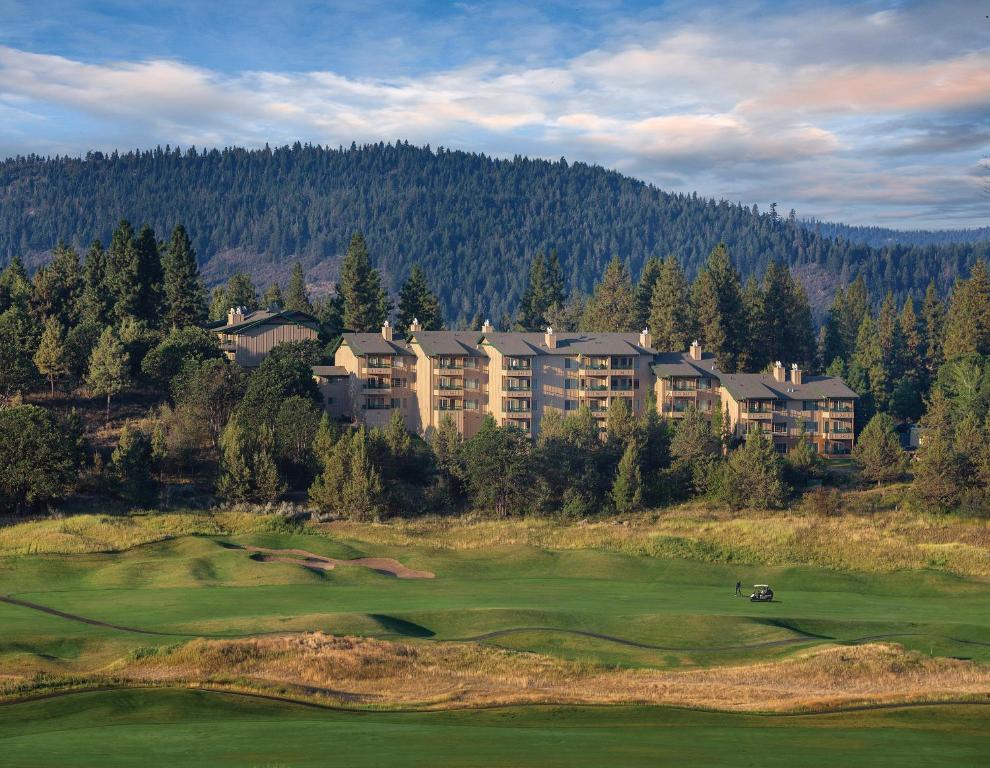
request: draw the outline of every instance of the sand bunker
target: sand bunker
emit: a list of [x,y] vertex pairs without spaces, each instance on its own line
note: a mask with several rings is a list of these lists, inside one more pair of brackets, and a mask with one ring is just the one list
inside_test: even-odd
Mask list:
[[294,549],[273,549],[251,546],[246,546],[242,549],[261,555],[262,562],[278,562],[302,565],[306,567],[324,571],[331,570],[338,566],[358,566],[368,568],[382,574],[402,579],[434,579],[434,573],[427,571],[410,569],[395,559],[375,557],[344,560],[324,557],[304,550]]

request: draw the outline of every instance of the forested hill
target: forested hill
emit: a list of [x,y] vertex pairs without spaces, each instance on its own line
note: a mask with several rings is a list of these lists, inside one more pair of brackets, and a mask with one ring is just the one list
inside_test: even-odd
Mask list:
[[935,230],[898,230],[873,226],[852,226],[839,223],[821,222],[813,220],[804,222],[805,228],[819,231],[823,237],[840,238],[877,247],[893,244],[926,246],[959,243],[975,243],[990,240],[990,227],[963,229]]
[[534,253],[557,250],[572,289],[588,291],[614,253],[622,256],[636,277],[647,256],[677,254],[691,275],[716,244],[724,241],[744,276],[762,270],[772,258],[787,260],[807,282],[812,301],[820,310],[836,286],[862,273],[877,294],[892,289],[900,298],[912,289],[919,296],[932,278],[944,292],[957,275],[988,250],[988,244],[888,245],[880,249],[844,240],[831,240],[803,227],[795,218],[689,195],[669,194],[621,174],[585,164],[524,159],[498,160],[476,154],[419,148],[401,142],[335,150],[298,144],[280,149],[204,151],[169,149],[107,155],[92,153],[83,159],[30,157],[7,160],[0,165],[0,262],[18,254],[35,263],[61,239],[82,248],[96,237],[106,242],[118,219],[151,224],[161,237],[180,221],[190,231],[207,279],[216,282],[237,271],[249,271],[260,285],[286,277],[293,261],[301,258],[311,281],[329,286],[353,231],[364,231],[373,257],[393,293],[415,262],[422,265],[436,288],[450,320],[470,318],[480,311],[494,318],[514,312]]

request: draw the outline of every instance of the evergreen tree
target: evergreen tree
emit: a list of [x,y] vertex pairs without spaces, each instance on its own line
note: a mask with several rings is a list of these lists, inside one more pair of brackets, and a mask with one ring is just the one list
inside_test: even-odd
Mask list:
[[284,306],[286,310],[298,311],[313,315],[315,314],[315,309],[311,301],[306,287],[305,276],[301,263],[297,261],[293,266],[286,292]]
[[37,325],[24,306],[16,304],[0,314],[0,395],[9,396],[29,390],[37,381],[37,372],[33,362],[33,356],[37,345],[38,333]]
[[871,314],[871,304],[869,294],[864,279],[860,275],[846,289],[839,316],[839,332],[844,358],[849,360],[856,348],[857,338],[864,319]]
[[925,366],[928,374],[927,379],[931,380],[944,361],[945,323],[945,307],[939,296],[933,280],[928,286],[924,298],[921,311],[921,323]]
[[101,329],[110,321],[113,311],[113,296],[109,276],[109,267],[106,254],[99,240],[93,242],[87,251],[83,268],[83,292],[81,313],[84,321],[93,326]]
[[921,425],[924,431],[924,438],[919,446],[913,468],[912,492],[926,509],[935,512],[951,511],[959,505],[964,484],[962,474],[963,464],[955,449],[955,431],[949,402],[942,392],[937,388],[932,391]]
[[41,323],[53,316],[66,328],[79,322],[83,287],[83,280],[77,253],[60,241],[53,252],[52,260],[37,271],[32,282],[31,312]]
[[706,489],[711,466],[721,454],[721,441],[714,432],[711,420],[695,408],[689,408],[677,423],[670,446],[674,469],[681,477],[683,482],[695,492],[702,492]]
[[944,355],[947,360],[969,354],[990,355],[990,276],[986,262],[981,260],[973,265],[968,279],[957,279],[950,301],[945,326]]
[[655,349],[673,351],[686,351],[694,335],[694,324],[689,287],[678,259],[672,255],[664,260],[651,297],[650,311],[648,323]]
[[448,414],[444,414],[440,421],[438,428],[431,434],[430,444],[434,455],[443,498],[450,503],[456,503],[461,497],[463,493],[463,482],[464,474],[462,462],[463,438],[452,417]]
[[137,253],[139,294],[138,299],[136,317],[153,329],[161,324],[160,312],[163,298],[163,268],[158,241],[152,228],[144,224],[136,239],[135,246]]
[[705,349],[714,352],[719,369],[731,374],[738,369],[745,339],[744,316],[739,274],[732,265],[726,247],[722,243],[713,251],[694,284],[692,292],[693,302],[700,338]]
[[873,416],[861,433],[853,450],[852,457],[858,466],[861,474],[865,479],[876,482],[878,486],[884,482],[896,481],[904,474],[907,464],[907,458],[894,428],[894,421],[888,414],[879,413]]
[[474,507],[490,511],[501,517],[524,511],[529,500],[529,490],[532,485],[532,465],[530,459],[531,444],[528,437],[519,430],[495,425],[492,415],[487,415],[475,436],[465,442],[463,450],[465,471],[465,479]]
[[86,382],[95,395],[106,395],[106,417],[109,421],[111,398],[130,385],[130,362],[126,351],[113,328],[108,327],[103,332],[90,358]]
[[637,511],[642,507],[643,481],[641,467],[640,447],[635,439],[628,442],[620,460],[612,490],[612,500],[616,510],[620,514],[626,514]]
[[402,286],[399,293],[398,315],[395,330],[396,334],[406,336],[413,320],[418,320],[422,330],[429,331],[443,330],[443,322],[438,298],[430,289],[426,281],[425,275],[419,265],[414,265],[408,278]]
[[720,490],[723,500],[733,509],[751,508],[768,509],[780,507],[786,501],[787,490],[782,473],[782,463],[774,448],[772,441],[760,429],[749,433],[744,443],[730,454],[724,473],[724,481]]
[[15,307],[27,311],[31,297],[32,287],[23,263],[19,256],[15,256],[0,274],[0,313]]
[[263,295],[261,301],[261,305],[267,308],[274,307],[285,308],[285,300],[281,288],[278,283],[272,283],[266,290]]
[[220,473],[217,483],[217,494],[226,501],[236,503],[246,501],[250,498],[253,480],[247,458],[247,446],[245,437],[236,416],[232,416],[224,429],[219,441],[220,455]]
[[258,310],[260,305],[257,290],[249,274],[239,273],[232,276],[222,288],[218,287],[213,292],[209,313],[211,320],[218,320],[225,319],[229,308],[234,307],[245,307],[249,312]]
[[379,330],[387,319],[392,307],[388,294],[383,287],[378,271],[372,268],[365,241],[360,231],[353,236],[340,268],[340,281],[337,292],[343,299],[343,326],[353,332],[373,332]]
[[187,233],[182,225],[177,225],[172,232],[162,260],[163,274],[163,290],[165,302],[165,316],[163,325],[180,328],[190,326],[202,326],[207,320],[206,294],[198,271],[195,253]]
[[628,268],[617,255],[609,262],[601,282],[596,285],[594,292],[586,307],[581,329],[590,332],[609,332],[632,331],[636,329],[637,321],[637,304]]
[[637,307],[636,326],[639,330],[648,326],[652,305],[652,297],[657,282],[660,278],[663,269],[661,260],[655,256],[651,256],[645,261],[636,290],[636,303]]
[[125,424],[118,438],[118,442],[111,455],[110,466],[110,474],[121,497],[133,504],[141,506],[148,506],[154,498],[154,488],[150,470],[151,464],[151,442],[149,436],[143,431],[130,424]]
[[541,252],[536,254],[530,267],[529,280],[520,302],[517,323],[521,330],[534,331],[544,330],[550,323],[551,312],[560,311],[566,300],[563,283],[563,276],[556,252],[552,252],[548,258]]
[[629,403],[629,399],[624,397],[614,397],[609,404],[606,416],[606,435],[607,443],[618,451],[618,456],[626,445],[636,437],[637,421],[632,413]]
[[251,468],[253,483],[252,498],[263,503],[271,503],[278,500],[286,490],[286,486],[279,473],[278,467],[273,457],[274,445],[274,433],[271,427],[263,426],[256,437],[256,446],[252,455]]
[[[869,314],[864,319],[858,335],[850,371],[850,381],[859,386],[866,385],[863,391],[848,383],[862,397],[868,395],[873,408],[883,410],[887,408],[893,384],[881,338],[877,331],[877,324]],[[862,372],[864,379],[862,383],[854,374],[854,369]]]
[[76,453],[77,446],[73,434],[74,430],[56,420],[48,410],[32,405],[15,405],[0,408],[0,464],[0,510],[4,513],[20,513],[33,506],[37,506],[54,499],[62,498],[75,482],[78,465]]
[[106,253],[107,259],[106,281],[112,293],[114,318],[119,322],[128,317],[141,318],[143,287],[141,283],[141,260],[132,225],[126,219],[121,221],[112,234],[111,241]]
[[767,312],[765,295],[755,277],[751,276],[742,288],[742,298],[744,321],[747,333],[742,345],[742,352],[738,363],[741,370],[752,372],[763,370],[770,364],[771,360],[786,360],[786,357],[773,357],[772,346],[768,344],[768,335],[771,331],[769,326],[773,319],[773,312]]
[[60,378],[68,373],[68,363],[63,341],[64,329],[57,316],[53,315],[46,320],[45,325],[38,348],[34,356],[34,362],[39,372],[46,377],[50,385],[52,398],[54,397],[55,385]]

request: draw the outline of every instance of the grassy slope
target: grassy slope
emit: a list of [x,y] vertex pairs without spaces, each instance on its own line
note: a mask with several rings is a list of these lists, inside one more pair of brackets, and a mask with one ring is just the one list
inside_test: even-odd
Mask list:
[[762,717],[691,712],[654,708],[531,708],[452,713],[357,715],[202,692],[156,691],[121,691],[85,694],[0,708],[0,748],[5,766],[134,766],[220,766],[225,765],[346,766],[569,766],[694,764],[708,766],[835,766],[838,755],[842,766],[982,766],[990,747],[990,708],[925,708],[824,716]]
[[[386,549],[304,535],[258,534],[225,538],[186,537],[112,554],[0,558],[0,592],[99,620],[173,634],[175,638],[134,635],[81,624],[0,603],[0,660],[19,669],[71,671],[134,648],[166,644],[197,634],[221,635],[307,629],[388,637],[456,639],[517,627],[556,627],[603,633],[676,650],[637,649],[591,638],[532,630],[493,639],[498,645],[608,663],[665,666],[724,663],[790,653],[794,646],[759,649],[714,650],[798,637],[800,632],[843,640],[895,633],[907,648],[990,661],[990,646],[966,643],[990,638],[990,594],[984,581],[931,572],[877,574],[841,573],[806,567],[774,568],[691,562],[585,550],[549,552],[522,545],[485,550]],[[365,554],[399,554],[405,564],[434,571],[438,578],[426,581],[397,580],[355,567],[319,574],[293,564],[256,562],[246,552],[221,546],[231,541],[274,547],[296,547],[344,559]],[[737,577],[746,585],[767,580],[778,590],[779,600],[769,606],[731,597]]]

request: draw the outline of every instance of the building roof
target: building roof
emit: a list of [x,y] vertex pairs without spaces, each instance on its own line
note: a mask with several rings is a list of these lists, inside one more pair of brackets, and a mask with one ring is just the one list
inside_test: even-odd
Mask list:
[[347,345],[359,356],[373,354],[371,355],[386,354],[411,356],[413,354],[403,342],[389,341],[384,338],[381,333],[367,332],[365,333],[343,333],[342,338],[342,344]]
[[720,374],[719,378],[721,384],[735,400],[754,399],[809,400],[827,398],[853,398],[858,399],[858,395],[839,378],[827,376],[804,376],[801,384],[795,384],[789,381],[779,382],[770,374]]
[[714,353],[702,353],[701,360],[693,360],[688,353],[662,352],[656,355],[652,368],[657,378],[674,377],[688,377],[693,378],[710,377],[719,378],[721,375],[717,368]]
[[413,344],[418,343],[427,356],[448,355],[463,355],[481,357],[485,356],[484,352],[477,346],[483,335],[477,331],[418,331],[413,334],[409,343]]
[[541,332],[496,332],[485,335],[482,344],[489,344],[504,355],[513,356],[562,355],[566,356],[579,354],[591,356],[602,355],[655,355],[655,350],[639,345],[639,333],[556,333],[556,344],[554,348],[547,347],[545,343],[545,334]]
[[336,376],[349,376],[347,369],[343,366],[317,365],[319,366],[312,366],[312,371],[313,375],[325,378]]
[[279,310],[265,309],[248,312],[240,322],[228,325],[226,319],[210,323],[208,328],[217,332],[234,335],[245,332],[261,325],[286,323],[305,326],[317,332],[321,329],[318,319],[307,313],[296,310]]

